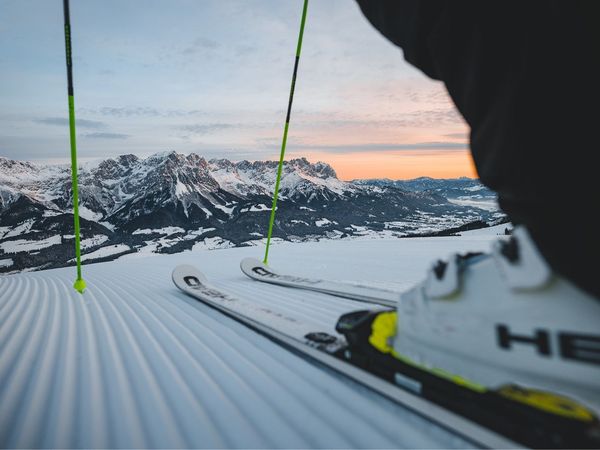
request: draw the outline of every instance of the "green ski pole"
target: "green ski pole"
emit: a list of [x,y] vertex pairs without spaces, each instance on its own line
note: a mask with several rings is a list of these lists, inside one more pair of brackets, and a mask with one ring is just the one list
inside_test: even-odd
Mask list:
[[273,198],[272,208],[270,216],[267,240],[264,259],[263,262],[268,265],[268,255],[275,217],[278,195],[282,172],[288,133],[290,120],[297,73],[301,51],[303,37],[308,5],[308,0],[304,0],[300,29],[298,39],[291,85],[287,113],[283,136],[278,168]]
[[82,294],[86,288],[86,284],[82,277],[81,262],[80,239],[79,209],[78,192],[78,184],[77,171],[78,169],[77,160],[75,122],[74,103],[74,96],[72,68],[71,34],[69,4],[69,0],[63,0],[65,41],[68,84],[68,100],[69,116],[70,138],[71,160],[73,203],[74,226],[75,232],[75,246],[77,270],[77,277],[73,287]]

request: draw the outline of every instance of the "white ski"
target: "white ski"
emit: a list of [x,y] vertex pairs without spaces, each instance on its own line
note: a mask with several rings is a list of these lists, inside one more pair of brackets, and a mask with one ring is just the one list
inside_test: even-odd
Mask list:
[[308,359],[312,362],[321,364],[347,377],[426,418],[431,421],[471,441],[474,445],[490,448],[511,448],[520,447],[517,443],[501,435],[419,396],[403,389],[345,361],[334,355],[344,351],[346,343],[343,337],[314,329],[309,325],[267,309],[252,302],[234,297],[211,285],[205,276],[192,265],[180,265],[175,268],[172,274],[172,278],[176,286],[188,295],[232,318],[280,345]]
[[263,328],[266,323],[271,331],[284,334],[288,337],[312,345],[325,343],[330,344],[326,350],[332,353],[346,346],[345,338],[335,332],[335,336],[331,333],[320,332],[321,341],[308,340],[305,336],[314,334],[316,326],[301,321],[265,307],[254,302],[243,300],[232,296],[211,285],[203,273],[191,265],[178,265],[172,273],[172,280],[179,289],[201,301],[229,315],[235,315],[244,318],[244,322],[256,327]]
[[381,305],[387,306],[395,308],[400,295],[399,292],[353,284],[319,279],[314,279],[301,277],[279,273],[259,260],[254,258],[245,258],[240,262],[241,271],[252,279],[277,285],[320,292],[349,299]]

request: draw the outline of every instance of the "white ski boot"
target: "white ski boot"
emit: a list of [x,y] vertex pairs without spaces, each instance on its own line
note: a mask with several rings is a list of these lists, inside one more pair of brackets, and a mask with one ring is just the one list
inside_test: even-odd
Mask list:
[[[368,369],[422,395],[436,398],[448,406],[468,415],[471,408],[463,398],[472,398],[476,403],[472,415],[481,417],[494,408],[500,408],[510,430],[511,420],[524,421],[531,420],[538,433],[546,433],[545,426],[558,434],[544,444],[550,446],[560,443],[581,446],[600,441],[597,415],[600,411],[600,300],[592,297],[550,270],[524,227],[516,227],[510,240],[496,242],[491,254],[454,255],[447,262],[437,261],[422,283],[401,295],[397,310],[384,313],[358,312],[343,316],[338,324],[338,331],[346,335],[349,345],[348,359],[366,351],[365,340],[378,356],[370,356],[363,360]],[[456,386],[458,393],[445,402],[444,396]],[[494,415],[482,421],[494,422]],[[539,443],[526,437],[523,442]]]

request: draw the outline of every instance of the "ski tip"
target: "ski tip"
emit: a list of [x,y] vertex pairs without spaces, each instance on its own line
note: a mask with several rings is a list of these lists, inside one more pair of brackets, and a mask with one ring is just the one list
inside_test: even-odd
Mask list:
[[183,288],[188,286],[184,279],[187,277],[194,277],[203,282],[206,282],[207,280],[206,276],[195,267],[191,265],[187,264],[183,264],[175,267],[172,272],[172,279],[176,286]]
[[263,268],[267,268],[268,266],[258,259],[254,258],[244,258],[240,263],[240,267],[243,273],[252,278],[255,278],[256,276],[254,269],[258,267]]

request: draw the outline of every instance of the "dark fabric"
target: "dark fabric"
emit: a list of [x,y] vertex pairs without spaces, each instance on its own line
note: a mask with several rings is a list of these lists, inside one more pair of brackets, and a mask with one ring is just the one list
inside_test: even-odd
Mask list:
[[600,250],[600,228],[596,222],[600,205],[600,177],[597,160],[599,151],[600,109],[600,0],[506,0],[498,1],[462,0],[357,0],[363,13],[384,36],[403,49],[405,59],[430,77],[444,82],[451,97],[471,129],[471,151],[481,182],[498,193],[501,206],[515,224],[525,224],[552,268],[600,299],[600,276],[596,275]]

